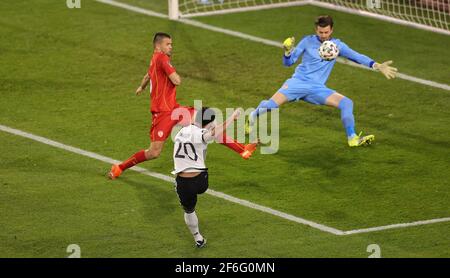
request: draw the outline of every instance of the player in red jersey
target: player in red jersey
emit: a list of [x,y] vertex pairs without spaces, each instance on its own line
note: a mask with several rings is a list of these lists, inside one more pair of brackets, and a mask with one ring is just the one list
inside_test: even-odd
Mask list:
[[[153,40],[154,50],[149,69],[145,75],[140,85],[136,91],[136,95],[141,95],[151,80],[151,102],[152,124],[150,132],[151,143],[149,148],[138,152],[120,164],[112,166],[111,170],[108,175],[110,179],[114,179],[120,176],[123,171],[141,162],[158,158],[163,148],[164,143],[171,133],[173,127],[178,124],[184,126],[189,125],[194,112],[194,108],[179,105],[176,101],[176,86],[181,85],[181,79],[170,62],[170,58],[172,53],[172,40],[169,34],[163,33],[156,33]],[[242,158],[248,159],[256,149],[256,143],[244,145],[229,137],[225,133],[219,142],[240,154]]]

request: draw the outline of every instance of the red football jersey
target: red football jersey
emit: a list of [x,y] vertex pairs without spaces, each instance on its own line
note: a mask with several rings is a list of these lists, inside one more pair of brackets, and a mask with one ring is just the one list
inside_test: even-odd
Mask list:
[[169,78],[169,75],[176,71],[174,67],[170,63],[170,58],[165,54],[161,52],[154,52],[153,54],[148,72],[151,82],[151,112],[158,112],[171,111],[179,106],[176,101],[176,87]]

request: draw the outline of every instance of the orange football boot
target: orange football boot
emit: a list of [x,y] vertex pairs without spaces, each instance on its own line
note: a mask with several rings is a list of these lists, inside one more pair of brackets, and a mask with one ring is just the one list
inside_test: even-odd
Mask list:
[[240,154],[243,159],[249,159],[255,150],[256,150],[258,143],[252,143],[245,145],[245,150],[241,153]]
[[109,178],[113,180],[114,179],[118,178],[121,175],[122,171],[118,165],[112,165],[111,169],[108,175]]

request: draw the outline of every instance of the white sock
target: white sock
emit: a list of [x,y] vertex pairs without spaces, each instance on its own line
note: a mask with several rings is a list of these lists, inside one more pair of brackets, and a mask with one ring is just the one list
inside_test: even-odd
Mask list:
[[189,213],[184,213],[184,216],[185,222],[194,238],[195,241],[201,241],[204,239],[203,238],[199,231],[198,223],[198,219],[196,214],[195,211],[194,212],[187,214]]

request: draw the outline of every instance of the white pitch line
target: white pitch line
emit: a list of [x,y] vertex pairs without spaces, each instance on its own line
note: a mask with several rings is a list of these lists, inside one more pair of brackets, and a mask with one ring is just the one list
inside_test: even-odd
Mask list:
[[168,19],[168,16],[164,14],[156,12],[146,9],[141,8],[123,3],[118,2],[110,0],[95,0],[95,1],[113,6],[128,10],[134,12],[146,15],[151,16]]
[[[344,231],[311,221],[292,215],[267,207],[217,191],[208,189],[206,193],[213,196],[253,209],[273,215],[287,220],[308,226],[329,233],[339,236],[373,232],[377,231],[423,225],[450,221],[450,217],[412,222],[410,223],[401,223],[384,226],[361,229],[346,231]],[[84,150],[71,146],[43,137],[2,125],[0,125],[0,130],[8,133],[26,138],[48,145],[74,153],[101,161],[110,164],[117,164],[122,161],[117,160],[95,153]],[[150,171],[140,167],[135,166],[129,169],[145,175],[173,183],[175,181],[173,177]]]
[[211,195],[245,206],[251,208],[264,212],[295,222],[315,228],[319,230],[334,234],[335,235],[344,235],[343,231],[308,220],[295,216],[282,212],[278,211],[268,207],[263,206],[241,199],[225,194],[221,192],[211,190],[211,192],[206,192]]
[[[282,48],[282,43],[275,41],[262,38],[240,32],[218,27],[199,22],[194,20],[188,19],[181,19],[177,21],[177,22],[216,32],[221,33],[240,38],[247,40],[281,48]],[[113,0],[95,0],[95,1],[117,7],[134,12],[142,14],[161,18],[168,19],[167,15],[127,4],[117,2]],[[428,86],[450,91],[450,85],[420,78],[401,73],[398,73],[397,78],[417,83]],[[348,65],[366,69],[371,70],[366,67],[361,66],[355,63],[345,59],[339,58],[341,59],[336,60],[340,63]]]
[[[343,231],[317,223],[298,217],[267,207],[250,202],[246,200],[240,199],[224,193],[208,189],[207,194],[247,207],[298,223],[326,232],[337,235],[343,235]],[[120,161],[101,155],[71,146],[39,136],[2,125],[0,125],[0,130],[12,134],[26,138],[64,150],[111,164],[118,164]],[[169,182],[174,183],[174,179],[175,178],[158,173],[149,171],[143,168],[135,166],[129,169],[139,173],[159,179]]]
[[344,231],[344,235],[358,234],[362,233],[366,233],[380,231],[391,229],[410,227],[415,226],[432,224],[435,223],[446,222],[450,221],[450,217],[446,217],[448,218],[442,218],[427,220],[419,221],[408,223],[402,223],[383,226],[369,228],[353,230],[348,231]]

